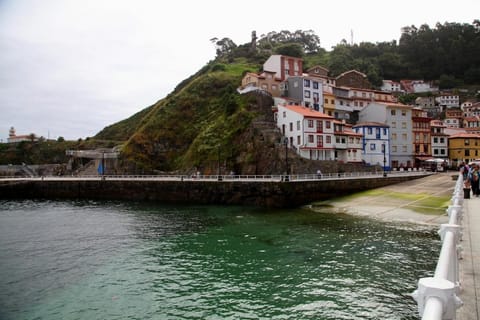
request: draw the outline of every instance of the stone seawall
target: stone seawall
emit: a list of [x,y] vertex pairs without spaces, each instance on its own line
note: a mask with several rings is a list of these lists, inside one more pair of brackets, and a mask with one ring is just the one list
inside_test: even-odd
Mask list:
[[417,176],[398,175],[389,177],[333,179],[283,182],[277,181],[169,181],[147,180],[40,180],[14,181],[0,181],[0,198],[5,199],[82,199],[115,200],[156,201],[167,203],[248,205],[268,207],[296,207],[314,202],[369,189],[380,187],[423,177]]

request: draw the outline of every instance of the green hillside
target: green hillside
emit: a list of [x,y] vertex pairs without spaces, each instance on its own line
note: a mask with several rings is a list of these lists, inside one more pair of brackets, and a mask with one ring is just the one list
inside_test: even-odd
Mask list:
[[121,126],[129,126],[137,128],[125,144],[122,155],[125,164],[131,171],[160,171],[187,170],[201,167],[207,170],[217,166],[218,160],[224,161],[231,161],[240,152],[239,147],[233,143],[234,139],[248,127],[255,114],[249,111],[249,98],[238,94],[236,90],[241,80],[243,72],[247,70],[257,70],[257,66],[248,63],[243,59],[239,59],[227,65],[212,62],[202,69],[202,72],[193,77],[170,95],[142,113],[143,117],[135,116],[108,128],[112,132],[121,131]]

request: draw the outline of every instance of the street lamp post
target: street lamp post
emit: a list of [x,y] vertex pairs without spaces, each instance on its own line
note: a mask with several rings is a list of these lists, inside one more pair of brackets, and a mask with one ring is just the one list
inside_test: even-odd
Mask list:
[[386,144],[381,145],[383,146],[383,164],[384,162],[383,169],[383,176],[385,177],[387,176],[386,169]]
[[289,173],[288,156],[288,137],[285,137],[284,141],[285,147],[285,162],[286,172],[285,181],[289,181]]

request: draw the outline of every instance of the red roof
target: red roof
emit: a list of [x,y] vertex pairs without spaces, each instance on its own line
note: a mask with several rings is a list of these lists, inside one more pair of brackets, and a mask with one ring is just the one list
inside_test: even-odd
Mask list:
[[305,117],[321,118],[328,119],[334,119],[333,117],[318,111],[311,109],[307,107],[295,105],[286,105],[285,108],[302,115]]

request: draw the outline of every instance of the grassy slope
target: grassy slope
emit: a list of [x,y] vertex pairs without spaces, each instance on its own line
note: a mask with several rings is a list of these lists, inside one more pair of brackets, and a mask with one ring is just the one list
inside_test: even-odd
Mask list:
[[227,65],[215,63],[210,64],[209,69],[203,68],[201,72],[184,83],[165,99],[154,105],[125,145],[123,151],[124,159],[131,165],[138,169],[149,171],[155,170],[166,171],[196,167],[213,167],[213,162],[218,162],[219,155],[221,149],[221,160],[225,161],[236,154],[235,146],[231,143],[234,136],[247,127],[252,117],[246,108],[247,103],[246,98],[238,95],[236,89],[240,83],[243,72],[247,70],[255,70],[256,66],[248,64],[245,60],[239,60]]

